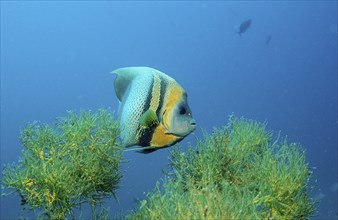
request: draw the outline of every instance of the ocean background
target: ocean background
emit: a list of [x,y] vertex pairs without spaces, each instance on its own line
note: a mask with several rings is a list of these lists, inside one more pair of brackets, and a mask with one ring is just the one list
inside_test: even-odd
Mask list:
[[[35,120],[45,123],[53,123],[57,117],[66,115],[67,110],[96,110],[100,108],[107,108],[118,111],[118,101],[115,95],[113,84],[115,76],[108,72],[121,67],[136,66],[148,66],[161,70],[177,80],[187,91],[189,104],[198,125],[194,135],[190,135],[180,143],[184,150],[189,142],[193,144],[202,136],[202,128],[211,133],[213,128],[225,125],[230,114],[269,123],[267,128],[277,134],[287,135],[288,141],[300,143],[305,150],[309,167],[315,167],[312,184],[316,187],[312,197],[319,199],[318,212],[313,219],[338,219],[337,200],[337,1],[187,1],[183,2],[131,1],[1,1],[1,166],[18,161],[22,148],[19,139],[20,129]],[[130,160],[123,167],[124,175],[117,193],[119,204],[113,198],[105,203],[110,207],[111,216],[127,214],[138,205],[137,201],[144,198],[163,177],[162,170],[167,168],[170,147],[147,155],[126,151],[124,158]],[[34,212],[21,211],[19,196],[1,197],[1,219],[17,219],[21,216],[35,217]],[[252,19],[251,27],[240,37],[237,33],[239,25],[246,19]],[[265,40],[270,34],[271,40],[267,46]]]

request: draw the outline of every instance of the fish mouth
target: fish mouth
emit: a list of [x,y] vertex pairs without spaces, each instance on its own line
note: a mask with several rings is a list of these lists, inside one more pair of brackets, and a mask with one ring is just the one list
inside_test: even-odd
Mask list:
[[189,133],[193,132],[196,128],[197,127],[196,123],[192,124],[191,125],[191,131]]
[[190,125],[192,129],[191,132],[195,130],[197,125],[196,121],[194,119],[192,120],[191,121]]

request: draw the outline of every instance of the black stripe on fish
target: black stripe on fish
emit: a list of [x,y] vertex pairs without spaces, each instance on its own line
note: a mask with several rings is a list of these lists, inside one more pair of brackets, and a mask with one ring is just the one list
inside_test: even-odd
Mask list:
[[164,78],[160,76],[160,98],[158,107],[156,111],[156,114],[159,120],[161,120],[162,116],[163,115],[160,115],[166,92],[167,87],[167,83],[165,79]]
[[[138,127],[139,135],[140,133],[138,140],[138,145],[143,146],[149,146],[152,139],[152,136],[157,125],[154,125],[149,128],[145,128],[140,125]],[[153,75],[152,77],[148,94],[147,95],[146,101],[143,107],[142,116],[150,107],[151,101],[153,97],[153,94],[154,80],[155,82],[154,77]]]
[[150,107],[151,101],[153,97],[152,92],[153,92],[154,82],[154,77],[152,77],[149,90],[147,95],[145,103],[142,109],[143,109],[142,114],[144,114]]
[[140,134],[139,140],[138,141],[138,145],[141,146],[150,146],[150,143],[152,139],[153,134],[157,126],[158,125],[153,125],[152,127],[148,128],[139,128],[141,129]]

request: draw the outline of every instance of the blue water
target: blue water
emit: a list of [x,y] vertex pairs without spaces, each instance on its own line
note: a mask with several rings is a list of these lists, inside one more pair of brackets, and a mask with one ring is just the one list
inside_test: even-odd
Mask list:
[[[113,86],[114,76],[108,73],[117,68],[131,66],[148,66],[156,68],[175,78],[187,90],[190,107],[198,124],[195,135],[201,138],[201,128],[211,131],[214,126],[219,127],[225,125],[231,113],[261,121],[267,120],[269,130],[287,135],[290,142],[299,142],[306,150],[307,160],[310,167],[315,167],[313,179],[316,189],[313,196],[321,200],[316,218],[337,219],[337,34],[337,1],[249,2],[192,2],[111,2],[105,1],[99,2],[1,1],[1,165],[18,161],[22,148],[18,139],[20,131],[26,124],[35,120],[52,124],[56,117],[65,115],[67,110],[110,108],[117,111],[118,105]],[[122,166],[125,173],[118,191],[119,204],[112,199],[105,204],[111,208],[111,217],[116,213],[127,213],[138,205],[135,200],[145,198],[145,193],[149,192],[163,176],[161,170],[167,168],[169,149],[164,149],[147,155],[129,152],[123,156],[130,161]],[[11,196],[1,198],[1,219],[16,219],[20,216],[34,216],[34,212],[21,212],[20,197]],[[241,22],[247,19],[252,19],[251,27],[240,37],[236,32]],[[180,143],[185,150],[188,142],[195,143],[196,139],[193,134]],[[270,44],[266,47],[265,42],[267,35],[272,35]]]

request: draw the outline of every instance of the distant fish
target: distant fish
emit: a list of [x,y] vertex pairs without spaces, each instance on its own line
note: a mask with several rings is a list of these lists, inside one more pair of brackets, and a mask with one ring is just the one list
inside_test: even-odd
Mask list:
[[250,26],[252,22],[252,20],[250,19],[243,21],[241,24],[237,33],[241,36],[242,33],[245,33]]
[[20,193],[21,201],[20,205],[26,205],[27,203],[27,201]]
[[272,38],[271,35],[267,35],[269,36],[266,36],[265,42],[266,46],[268,46]]

